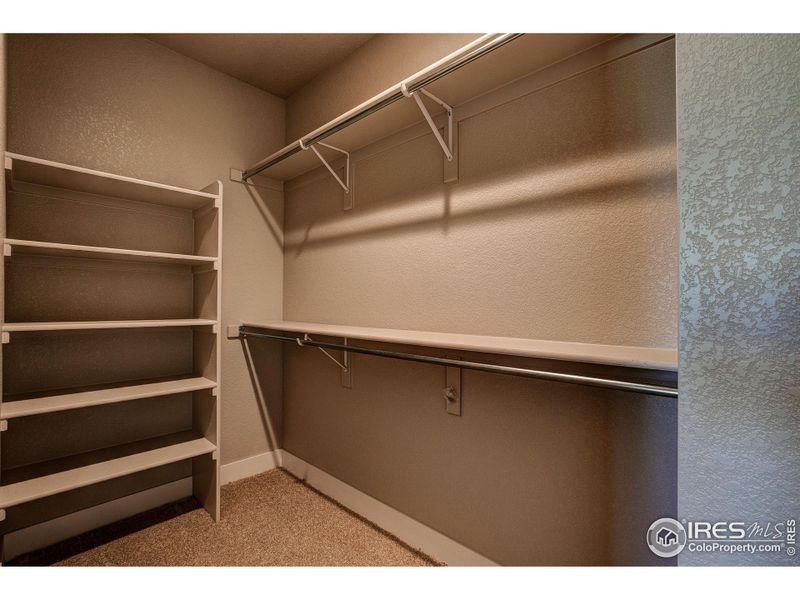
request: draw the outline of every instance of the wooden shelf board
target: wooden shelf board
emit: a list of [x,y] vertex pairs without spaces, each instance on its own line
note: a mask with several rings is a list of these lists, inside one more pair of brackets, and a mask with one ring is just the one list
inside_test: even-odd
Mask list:
[[213,264],[216,257],[199,256],[136,250],[68,244],[27,240],[10,239],[6,238],[3,242],[10,247],[12,254],[42,255],[60,257],[94,258],[98,259],[182,264],[195,266]]
[[10,171],[9,186],[14,190],[14,182],[23,182],[93,194],[189,209],[196,209],[213,203],[218,196],[214,194],[118,175],[13,153],[6,151],[6,169]]
[[3,480],[12,482],[0,487],[0,508],[6,508],[20,504],[172,463],[210,453],[216,450],[215,445],[193,432],[182,432],[177,434],[132,443],[11,470],[3,473]]
[[156,382],[140,383],[133,385],[103,388],[94,390],[43,396],[11,401],[6,397],[0,405],[0,419],[9,419],[101,405],[209,389],[216,387],[216,382],[203,377],[194,377]]
[[272,321],[263,322],[245,321],[244,326],[296,333],[304,333],[364,340],[486,353],[599,364],[670,371],[677,371],[677,350],[668,348],[655,348],[594,344],[480,335],[404,330],[298,322]]
[[147,328],[166,327],[209,326],[217,324],[216,320],[193,318],[188,319],[142,320],[110,321],[82,321],[48,322],[6,323],[2,326],[2,332],[24,332],[78,330],[107,329]]

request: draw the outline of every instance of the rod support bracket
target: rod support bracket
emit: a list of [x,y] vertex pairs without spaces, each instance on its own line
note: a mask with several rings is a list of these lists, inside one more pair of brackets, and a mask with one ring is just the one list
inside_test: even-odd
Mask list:
[[[345,352],[344,362],[341,362],[334,357],[326,350],[324,348],[318,347],[321,352],[341,369],[344,374],[349,371],[348,363],[349,361],[349,352]],[[303,347],[305,346],[304,342],[309,341],[313,342],[314,341],[306,332],[302,339],[298,337],[296,341],[299,346]]]
[[[406,97],[412,97],[416,102],[426,121],[430,127],[437,141],[441,147],[448,161],[453,161],[453,107],[423,88],[413,92],[408,92],[405,82],[401,85],[401,89]],[[422,99],[421,100],[420,94],[429,98],[444,108],[447,115],[447,131],[448,141],[446,142],[439,131]]]
[[[302,139],[298,141],[303,150],[311,149],[337,182],[343,189],[346,195],[350,193],[350,153],[340,148],[322,142],[318,142],[307,146]],[[343,181],[331,166],[329,162],[325,159],[316,147],[317,145],[325,147],[340,153],[344,155],[346,160],[345,171],[345,180]]]
[[8,421],[6,420],[0,420],[0,432],[4,432],[8,430]]

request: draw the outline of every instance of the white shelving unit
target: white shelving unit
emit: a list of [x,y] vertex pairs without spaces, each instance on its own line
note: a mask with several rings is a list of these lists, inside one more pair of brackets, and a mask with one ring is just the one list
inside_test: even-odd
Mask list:
[[[214,519],[219,519],[219,409],[222,195],[222,185],[218,180],[200,192],[6,152],[5,162],[8,203],[3,218],[5,309],[2,330],[4,375],[0,399],[0,435],[8,436],[19,423],[23,431],[37,431],[37,439],[53,438],[53,455],[31,463],[16,457],[14,444],[26,441],[17,436],[4,441],[0,465],[0,550],[4,534],[16,529],[15,511],[28,503],[176,463],[190,461],[194,494]],[[141,431],[100,448],[60,447],[58,430],[38,431],[40,419],[47,428],[76,411],[112,410],[153,399],[166,404],[177,399],[191,409],[169,419],[182,422],[179,430],[165,434],[162,425],[142,440]],[[136,301],[114,304],[121,282],[144,299],[153,294],[170,298],[170,314],[154,314],[149,318],[124,314]],[[120,340],[121,359],[108,355],[111,376],[91,363],[101,350],[91,351],[94,341]],[[64,366],[57,356],[43,360],[24,360],[14,354],[33,343],[37,353],[72,351]],[[62,272],[58,290],[47,290],[47,277],[35,275],[36,269]],[[143,347],[157,357],[159,335],[166,335],[163,361],[133,354]],[[108,318],[87,320],[77,308],[83,304],[108,313]],[[147,346],[128,344],[125,336],[147,334]],[[88,286],[80,277],[81,271],[96,273]],[[108,278],[110,289],[97,289],[102,277]],[[54,296],[65,291],[71,297],[68,302]],[[68,310],[75,310],[76,319],[62,318]],[[138,219],[126,220],[126,214],[145,215]],[[149,231],[147,223],[158,225]],[[163,282],[167,291],[157,289]]]

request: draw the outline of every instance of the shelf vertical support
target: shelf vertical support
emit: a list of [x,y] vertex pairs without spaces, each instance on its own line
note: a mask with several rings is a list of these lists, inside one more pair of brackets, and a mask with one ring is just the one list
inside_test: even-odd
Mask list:
[[[446,368],[446,383],[443,392],[443,396],[445,400],[445,408],[447,413],[457,416],[461,416],[462,412],[462,369],[459,367],[449,367]],[[446,358],[450,359],[461,360],[461,356],[447,356]]]
[[421,87],[418,91],[434,101],[445,109],[448,121],[447,128],[448,142],[445,141],[424,103],[417,92],[408,92],[406,85],[404,83],[401,87],[403,94],[414,99],[442,149],[448,161],[453,161],[453,108],[442,100]]
[[[341,372],[341,385],[346,388],[351,389],[352,387],[352,367],[353,369],[351,353],[348,351],[342,351],[342,363],[345,368]],[[343,341],[344,346],[348,344],[348,338],[344,337]]]
[[443,161],[443,183],[450,183],[458,181],[459,173],[459,119],[454,110],[450,127],[450,132],[449,136],[451,153],[454,159],[447,161]]
[[[308,146],[300,139],[300,145],[303,150],[311,149],[337,182],[342,188],[344,192],[344,197],[343,210],[350,210],[353,206],[351,182],[351,160],[350,153],[340,148],[321,142]],[[316,148],[316,144],[338,152],[344,155],[346,160],[345,169],[345,180],[343,181],[329,163]]]
[[[458,124],[454,116],[454,108],[423,88],[410,93],[405,82],[400,85],[403,95],[414,99],[423,116],[443,151],[447,160],[444,164],[443,183],[450,183],[458,180]],[[423,94],[441,106],[447,112],[447,142],[443,137],[419,94]]]
[[[318,347],[318,348],[322,353],[339,367],[343,371],[348,371],[347,358],[349,357],[344,357],[343,362],[341,362],[334,357],[326,350],[324,348]],[[304,342],[309,341],[313,341],[307,333],[306,333],[302,339],[296,338],[297,344],[302,347],[304,346]],[[349,355],[349,353],[345,353]]]

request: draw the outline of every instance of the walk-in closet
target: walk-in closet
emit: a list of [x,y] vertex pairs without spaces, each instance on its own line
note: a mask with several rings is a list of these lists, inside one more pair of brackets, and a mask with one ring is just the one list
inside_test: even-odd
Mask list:
[[[790,382],[796,282],[786,275],[792,256],[791,183],[781,183],[782,158],[734,157],[731,141],[751,134],[751,153],[762,152],[760,133],[797,140],[797,120],[780,108],[797,90],[797,75],[754,82],[729,57],[749,57],[763,69],[796,69],[797,36],[712,36],[642,33],[15,34],[2,35],[2,335],[2,398],[0,402],[0,544],[3,565],[338,566],[386,565],[669,566],[694,559],[669,548],[686,540],[658,519],[746,518],[744,475],[729,486],[727,457],[738,453],[724,423],[746,423],[751,415],[732,399],[771,378]],[[770,491],[778,503],[797,479],[796,454],[779,452],[766,442],[797,434],[796,395],[761,407],[758,457],[781,455],[785,480]],[[761,199],[733,208],[722,199],[759,163]],[[755,264],[762,270],[761,291],[738,280]],[[758,222],[774,233],[763,243],[748,228]],[[776,342],[766,350],[754,342],[763,333]],[[758,307],[741,319],[747,297]],[[737,462],[761,471],[763,460]]]

